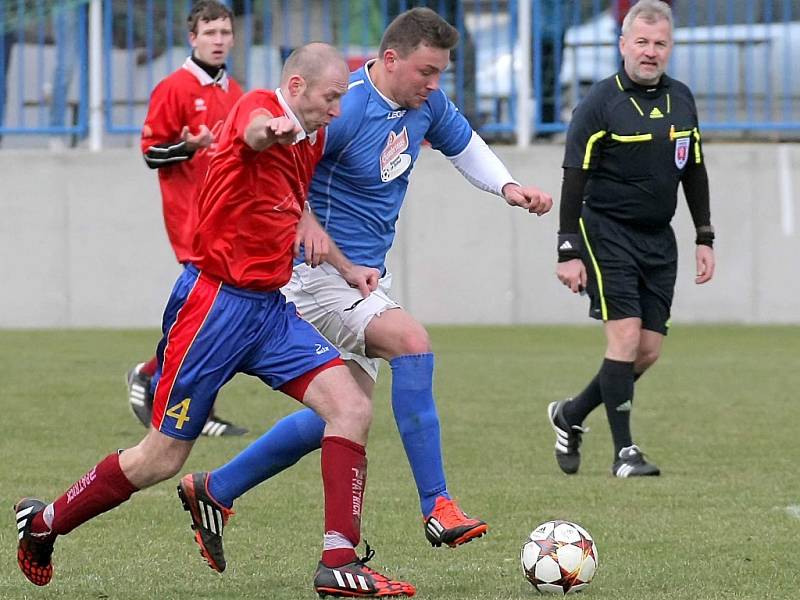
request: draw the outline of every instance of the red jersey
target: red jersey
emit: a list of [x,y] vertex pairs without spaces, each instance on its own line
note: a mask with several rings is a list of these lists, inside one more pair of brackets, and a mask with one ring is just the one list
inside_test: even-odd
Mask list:
[[183,66],[161,81],[152,92],[147,114],[142,130],[141,147],[149,166],[159,169],[159,179],[162,195],[163,215],[168,237],[179,262],[186,262],[191,254],[192,239],[197,222],[196,196],[215,146],[199,149],[192,157],[184,150],[170,151],[180,144],[182,127],[188,126],[192,134],[197,134],[203,123],[216,135],[229,112],[243,93],[241,87],[222,70],[220,77],[213,78],[188,57]]
[[295,143],[289,146],[276,144],[260,152],[251,149],[244,140],[246,128],[254,116],[265,108],[275,117],[285,115],[298,122],[277,91],[257,90],[245,94],[233,109],[224,123],[199,196],[199,223],[194,236],[191,262],[204,272],[236,287],[262,291],[276,290],[288,282],[292,273],[293,249],[297,225],[301,216],[313,170],[321,157],[324,144],[324,129],[309,135],[301,133]]

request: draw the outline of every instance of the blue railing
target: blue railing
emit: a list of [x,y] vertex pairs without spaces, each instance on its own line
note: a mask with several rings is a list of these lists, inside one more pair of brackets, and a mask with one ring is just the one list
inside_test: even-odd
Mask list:
[[[533,113],[530,117],[535,133],[546,134],[565,130],[572,109],[593,82],[612,74],[619,66],[617,39],[620,25],[614,0],[226,0],[234,10],[237,44],[228,63],[245,88],[276,86],[283,58],[296,46],[310,40],[324,40],[339,46],[353,67],[375,55],[382,31],[394,15],[412,6],[428,5],[456,25],[463,36],[442,85],[477,129],[488,138],[513,140],[517,127],[517,85],[523,49],[518,42],[520,2],[530,2]],[[800,75],[791,60],[800,55],[800,6],[796,0],[717,0],[701,3],[688,0],[672,0],[675,16],[675,48],[668,72],[693,88],[704,129],[744,131],[800,131]],[[6,0],[0,4],[0,102],[0,135],[35,134],[86,136],[88,127],[89,52],[88,0]],[[159,80],[178,67],[189,53],[185,22],[192,0],[102,0],[102,74],[104,132],[136,135],[143,121],[150,91]]]
[[0,8],[0,134],[70,134],[83,137],[88,131],[88,40],[86,0],[7,0]]

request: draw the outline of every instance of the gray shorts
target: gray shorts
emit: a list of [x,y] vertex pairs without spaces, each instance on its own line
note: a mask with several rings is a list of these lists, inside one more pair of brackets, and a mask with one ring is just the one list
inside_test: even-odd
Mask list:
[[281,290],[289,301],[294,303],[301,317],[316,327],[340,352],[343,360],[352,360],[358,363],[373,380],[377,379],[380,360],[366,357],[365,344],[365,330],[372,318],[388,310],[402,307],[388,295],[391,287],[391,274],[387,272],[379,281],[378,288],[364,299],[359,290],[351,287],[334,267],[328,264],[312,268],[304,264],[296,265],[290,281]]

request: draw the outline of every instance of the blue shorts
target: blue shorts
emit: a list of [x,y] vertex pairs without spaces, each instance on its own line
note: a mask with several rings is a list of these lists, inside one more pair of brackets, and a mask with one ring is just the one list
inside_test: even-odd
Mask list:
[[281,291],[259,292],[235,288],[199,272],[194,266],[188,265],[178,278],[164,312],[163,333],[157,352],[159,368],[155,378],[152,426],[170,437],[186,440],[196,439],[202,431],[219,389],[237,373],[241,372],[258,377],[274,390],[293,380],[338,358],[340,354],[316,329],[298,316],[294,304],[287,302]]

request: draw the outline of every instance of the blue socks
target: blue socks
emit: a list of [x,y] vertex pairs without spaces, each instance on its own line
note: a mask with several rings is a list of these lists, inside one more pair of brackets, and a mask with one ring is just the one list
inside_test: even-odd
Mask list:
[[325,422],[311,409],[307,408],[291,414],[278,421],[273,427],[226,464],[212,472],[208,482],[209,492],[214,499],[224,506],[230,508],[234,500],[255,486],[294,464],[305,455],[320,448]]
[[432,353],[420,354],[398,356],[390,361],[392,372],[392,406],[396,423],[409,461],[419,494],[422,513],[426,517],[432,512],[437,496],[448,496],[442,458],[439,421],[433,396],[433,379],[434,357]]
[[[437,496],[449,498],[442,460],[439,420],[433,396],[433,379],[434,357],[432,353],[398,356],[390,361],[392,372],[392,405],[394,416],[418,490],[422,513],[426,517],[432,512]],[[234,500],[255,486],[294,464],[305,455],[320,448],[325,422],[311,410],[306,408],[282,418],[268,431],[229,462],[211,473],[208,484],[211,496],[224,506],[231,507]]]

